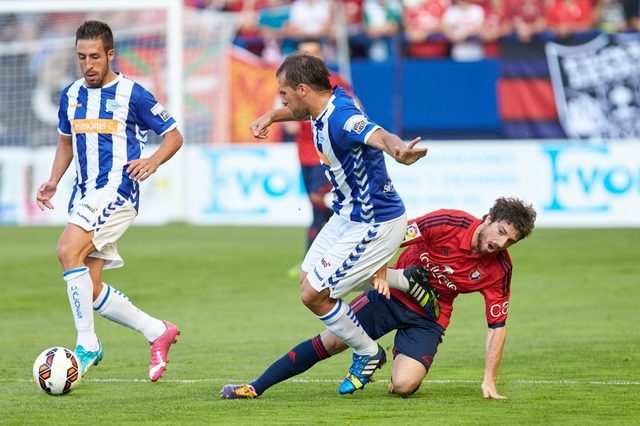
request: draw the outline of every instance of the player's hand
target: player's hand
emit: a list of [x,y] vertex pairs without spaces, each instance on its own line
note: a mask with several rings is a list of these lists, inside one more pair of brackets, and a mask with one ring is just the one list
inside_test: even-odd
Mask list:
[[[370,279],[370,282],[374,288],[376,290],[388,300],[390,299],[390,292],[389,285],[386,279],[386,274],[375,273]],[[386,271],[386,264],[385,269]]]
[[49,209],[54,209],[54,207],[50,200],[56,192],[57,188],[57,183],[53,181],[47,181],[42,184],[39,188],[37,192],[36,197],[37,206],[44,212],[45,207]]
[[132,160],[127,163],[127,168],[126,170],[130,178],[136,181],[144,181],[159,168],[160,162],[151,157],[149,158],[143,158]]
[[424,147],[416,148],[417,143],[419,143],[422,138],[418,137],[413,140],[407,145],[403,148],[397,147],[395,151],[395,158],[397,162],[407,165],[413,164],[421,158],[427,156],[428,148]]
[[498,394],[496,389],[495,384],[491,384],[484,383],[483,382],[481,386],[484,398],[489,399],[499,400],[503,400],[507,399],[507,398]]
[[269,127],[273,122],[271,118],[270,114],[265,114],[250,124],[250,129],[253,136],[258,139],[267,139],[269,135]]

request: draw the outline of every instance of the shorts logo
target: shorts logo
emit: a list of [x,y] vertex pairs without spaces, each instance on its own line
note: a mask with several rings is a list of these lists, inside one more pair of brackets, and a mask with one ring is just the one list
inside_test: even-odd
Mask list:
[[321,259],[321,263],[324,268],[328,268],[331,267],[331,263],[323,258]]
[[87,203],[82,203],[78,205],[80,206],[78,207],[83,207],[90,211],[91,213],[95,213],[97,210],[98,209],[92,206]]
[[113,99],[108,99],[106,102],[106,112],[113,112],[120,108],[121,108],[122,105],[117,100]]
[[422,358],[423,362],[429,366],[431,366],[432,362],[432,358],[428,355],[424,355]]
[[85,222],[90,223],[91,221],[85,216],[80,213],[76,212],[76,215],[84,220]]
[[366,128],[369,123],[368,119],[363,115],[354,115],[347,120],[344,125],[344,130],[348,131],[352,131],[360,135]]
[[412,223],[407,225],[407,226],[403,243],[416,239],[421,237],[421,235],[419,227],[417,223]]

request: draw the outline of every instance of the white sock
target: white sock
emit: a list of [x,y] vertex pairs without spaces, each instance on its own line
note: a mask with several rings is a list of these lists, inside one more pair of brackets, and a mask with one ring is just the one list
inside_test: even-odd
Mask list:
[[387,269],[387,281],[390,288],[395,288],[408,293],[410,286],[409,282],[403,273],[403,269],[394,270],[396,269]]
[[63,272],[63,277],[67,284],[67,292],[76,328],[78,333],[77,338],[77,345],[82,345],[85,350],[92,351],[97,351],[99,346],[97,337],[95,333],[92,305],[93,286],[88,267],[85,266],[67,271]]
[[329,331],[342,340],[358,354],[371,356],[376,354],[378,350],[376,342],[369,337],[361,326],[350,306],[341,299],[338,299],[336,304],[330,312],[318,318],[323,322]]
[[102,316],[112,321],[130,328],[143,334],[148,341],[152,342],[162,335],[167,330],[164,322],[149,315],[132,304],[127,296],[111,286],[103,283],[102,291],[93,304],[93,308]]

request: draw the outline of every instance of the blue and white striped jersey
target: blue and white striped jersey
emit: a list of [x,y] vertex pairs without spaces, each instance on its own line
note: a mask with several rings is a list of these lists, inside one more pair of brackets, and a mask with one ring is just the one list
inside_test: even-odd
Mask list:
[[404,204],[395,190],[387,172],[383,152],[366,144],[369,136],[380,127],[369,120],[363,111],[359,109],[352,98],[341,88],[337,86],[326,108],[312,123],[314,142],[327,177],[333,185],[333,210],[338,214],[352,221],[359,222],[384,222],[400,217],[405,211]]
[[149,129],[161,135],[175,128],[176,122],[152,94],[138,84],[119,74],[115,80],[100,88],[89,88],[84,85],[84,78],[77,80],[62,91],[60,101],[58,132],[62,135],[72,136],[74,161],[76,168],[76,177],[68,211],[71,211],[76,201],[82,198],[89,192],[106,187],[112,189],[130,202],[138,209],[139,201],[138,183],[129,178],[125,168],[128,161],[140,158],[147,139],[147,133]]

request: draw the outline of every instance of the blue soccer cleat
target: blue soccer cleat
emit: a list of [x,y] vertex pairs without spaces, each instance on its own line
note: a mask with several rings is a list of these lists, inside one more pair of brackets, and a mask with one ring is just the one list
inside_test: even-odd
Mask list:
[[97,365],[103,358],[104,354],[104,350],[102,345],[100,341],[98,340],[99,347],[97,351],[86,351],[82,345],[75,346],[75,353],[81,363],[82,375],[83,377],[91,366]]
[[376,354],[372,356],[353,354],[353,362],[348,374],[339,387],[339,393],[343,395],[347,394],[351,394],[356,390],[363,389],[366,384],[372,381],[372,376],[375,370],[383,366],[386,362],[386,354],[383,348],[378,344],[378,350]]

